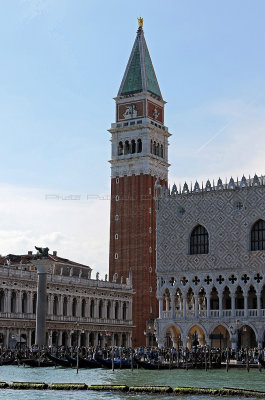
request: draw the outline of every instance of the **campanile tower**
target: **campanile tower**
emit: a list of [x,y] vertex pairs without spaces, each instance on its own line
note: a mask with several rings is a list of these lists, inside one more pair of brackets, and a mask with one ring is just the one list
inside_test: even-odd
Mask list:
[[161,93],[143,32],[143,19],[139,17],[137,34],[118,94],[115,99],[116,105],[116,122],[112,124],[110,130],[112,147],[111,162],[111,201],[109,270],[110,280],[114,279],[119,282],[129,276],[131,269],[133,285],[135,292],[133,300],[133,322],[135,326],[133,333],[132,345],[153,345],[153,321],[158,315],[158,306],[156,298],[156,220],[154,194],[154,186],[158,177],[160,184],[167,184],[168,178],[168,139],[170,135],[167,128],[164,124],[164,101]]

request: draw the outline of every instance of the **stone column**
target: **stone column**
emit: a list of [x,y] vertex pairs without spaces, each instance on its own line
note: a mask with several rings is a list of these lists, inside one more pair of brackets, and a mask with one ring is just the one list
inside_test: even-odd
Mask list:
[[244,317],[247,317],[248,315],[248,292],[245,292],[243,293],[244,297]]
[[206,293],[207,310],[207,318],[211,317],[210,316],[210,294],[208,293]]
[[159,316],[160,320],[162,318],[163,306],[163,298],[161,297],[158,298],[159,302]]
[[71,316],[72,314],[72,299],[73,301],[72,297],[68,296],[67,297],[67,316]]
[[11,311],[11,301],[12,291],[10,290],[8,290],[7,295],[7,305],[6,312],[10,313]]
[[198,294],[194,294],[194,298],[195,302],[194,305],[195,311],[194,309],[195,318],[198,318],[199,311],[198,306]]
[[47,302],[47,277],[48,267],[51,263],[47,258],[42,260],[37,260],[35,265],[37,269],[38,280],[37,287],[37,301],[36,324],[36,343],[39,347],[46,344],[46,324]]
[[17,313],[21,313],[22,311],[22,292],[20,291],[17,292],[16,305],[16,311]]
[[232,317],[235,317],[235,293],[231,293],[231,303]]
[[58,333],[58,340],[57,345],[58,347],[62,345],[62,335],[63,331],[61,330],[59,330]]
[[222,318],[223,314],[222,316],[223,312],[222,305],[222,300],[223,292],[221,291],[218,292],[219,300],[219,318]]
[[187,300],[186,293],[183,293],[183,318],[186,318],[186,312]]
[[9,346],[9,329],[7,328],[5,332],[4,345],[7,349]]
[[257,291],[256,293],[257,299],[257,316],[260,317],[261,315],[261,291]]
[[167,296],[165,300],[166,300],[166,311],[169,311],[169,299]]
[[33,292],[30,291],[28,296],[28,300],[27,309],[28,313],[31,314],[33,313]]
[[171,310],[171,314],[170,318],[172,319],[175,319],[176,317],[176,312],[175,308],[174,295],[170,295],[170,300],[171,308],[170,312]]
[[31,342],[32,329],[28,329],[27,334],[28,334],[27,341],[27,346],[30,347],[31,347],[32,343]]

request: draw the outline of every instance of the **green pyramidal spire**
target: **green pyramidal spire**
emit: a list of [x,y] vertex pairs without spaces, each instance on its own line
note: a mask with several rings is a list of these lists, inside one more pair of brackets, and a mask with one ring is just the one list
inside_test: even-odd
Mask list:
[[151,59],[144,36],[141,22],[138,29],[136,38],[133,47],[125,72],[118,94],[120,96],[147,91],[152,93],[162,99],[162,96],[155,73]]

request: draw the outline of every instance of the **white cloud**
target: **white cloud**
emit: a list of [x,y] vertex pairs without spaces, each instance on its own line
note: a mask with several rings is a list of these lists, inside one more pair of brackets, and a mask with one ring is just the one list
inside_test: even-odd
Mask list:
[[88,200],[85,195],[81,195],[81,200],[48,200],[44,198],[47,191],[28,188],[20,188],[9,186],[2,186],[0,190],[2,194],[0,200],[0,253],[4,255],[9,253],[22,254],[34,249],[35,245],[44,247],[48,246],[50,251],[57,250],[60,256],[89,265],[93,268],[93,273],[99,271],[102,275],[108,272],[109,230],[109,200]]
[[[170,173],[170,183],[174,182],[183,184],[186,180],[188,184],[196,181],[205,183],[208,178],[216,181],[220,177],[224,180],[231,177],[241,179],[242,175],[253,177],[256,172],[259,176],[265,174],[264,156],[265,150],[265,119],[264,104],[257,105],[254,101],[247,103],[236,101],[220,101],[204,107],[200,109],[201,121],[214,118],[218,121],[216,130],[211,132],[201,129],[197,130],[197,138],[192,141],[187,137],[186,148],[178,149],[173,145],[171,152],[173,155],[170,160],[172,165]],[[179,174],[176,168],[176,163],[181,164],[181,170]],[[174,153],[178,154],[174,161]]]

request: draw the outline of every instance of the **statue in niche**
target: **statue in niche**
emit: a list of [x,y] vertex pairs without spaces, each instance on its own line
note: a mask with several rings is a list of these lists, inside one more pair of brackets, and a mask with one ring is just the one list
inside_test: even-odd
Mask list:
[[60,272],[60,276],[64,275],[63,274],[63,267],[61,267]]
[[96,280],[99,280],[99,272],[97,272],[96,275]]
[[124,119],[136,118],[137,117],[137,113],[136,106],[134,105],[130,105],[126,107],[126,110],[124,114],[123,115]]
[[108,277],[107,273],[106,275],[105,273],[105,281],[107,281]]
[[82,276],[82,269],[80,269],[79,276],[80,279]]
[[73,275],[73,267],[71,267],[69,272],[69,276],[72,277]]
[[91,270],[89,270],[88,273],[88,279],[91,279]]

